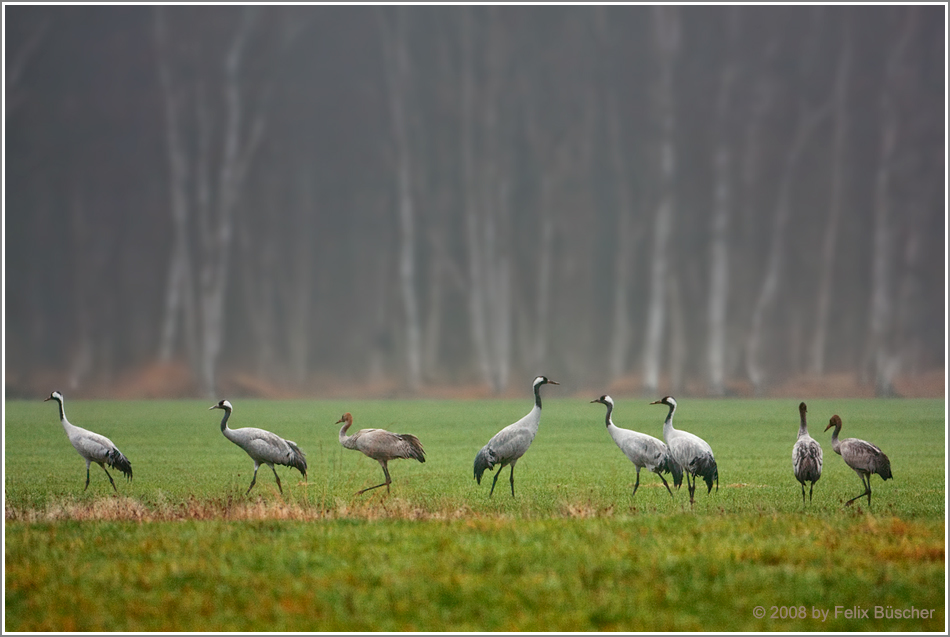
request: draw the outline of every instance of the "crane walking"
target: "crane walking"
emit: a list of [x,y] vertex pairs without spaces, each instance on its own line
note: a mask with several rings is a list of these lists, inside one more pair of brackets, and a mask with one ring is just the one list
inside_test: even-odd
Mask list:
[[390,491],[391,478],[388,469],[388,461],[395,459],[415,459],[421,463],[425,463],[425,451],[418,438],[410,434],[397,434],[381,429],[372,428],[359,430],[353,435],[345,434],[353,423],[352,415],[347,411],[335,424],[345,423],[339,433],[339,441],[343,447],[360,451],[365,455],[378,461],[383,470],[386,482],[358,491],[356,495],[384,486]]
[[697,475],[702,477],[707,485],[707,493],[711,492],[714,479],[718,493],[718,468],[710,445],[697,436],[688,432],[675,429],[672,424],[672,418],[677,406],[676,400],[671,396],[667,396],[650,404],[666,404],[669,408],[668,415],[664,423],[664,437],[675,461],[686,474],[691,506],[694,502],[694,496]]
[[681,487],[683,471],[673,458],[667,445],[655,437],[645,434],[616,426],[612,421],[611,416],[614,406],[614,400],[608,395],[604,395],[590,402],[603,404],[607,406],[606,421],[606,427],[613,440],[635,466],[637,477],[633,492],[634,496],[639,486],[640,470],[645,467],[659,476],[672,497],[672,492],[667,482],[662,474],[668,472],[672,474],[674,484],[677,488]]
[[846,502],[845,506],[849,506],[856,500],[866,495],[870,507],[871,499],[870,475],[877,473],[885,481],[893,477],[891,471],[889,459],[878,447],[864,440],[853,438],[849,438],[839,441],[838,436],[842,426],[841,417],[833,414],[825,431],[833,427],[832,444],[834,452],[842,456],[847,465],[857,473],[865,488],[864,492]]
[[227,424],[233,409],[231,403],[226,400],[222,400],[208,409],[221,409],[225,411],[220,427],[223,435],[246,452],[254,462],[254,474],[249,487],[245,494],[246,496],[256,483],[256,477],[260,465],[265,464],[271,468],[275,476],[280,493],[282,494],[282,485],[274,465],[277,464],[296,468],[302,475],[305,480],[307,476],[307,466],[305,455],[293,441],[286,440],[268,431],[253,427],[234,429],[230,429]]
[[128,480],[132,480],[132,470],[130,462],[111,440],[104,436],[73,425],[67,420],[64,410],[64,397],[59,391],[55,391],[43,401],[55,400],[58,404],[61,422],[70,441],[76,450],[86,461],[87,473],[84,491],[88,489],[90,478],[90,466],[93,461],[103,468],[116,494],[117,490],[114,480],[104,465],[107,465],[122,472]]
[[494,478],[490,492],[491,497],[501,471],[506,465],[510,465],[510,482],[512,495],[514,498],[514,487],[513,470],[515,465],[528,449],[537,433],[540,421],[541,411],[540,387],[545,384],[560,385],[544,376],[537,376],[532,383],[536,403],[529,413],[516,422],[504,428],[492,437],[489,441],[478,453],[474,461],[474,477],[479,485],[485,469],[492,470],[498,465],[498,471]]
[[805,483],[810,482],[808,500],[811,501],[814,484],[821,476],[823,461],[823,453],[820,444],[809,435],[807,429],[806,416],[807,408],[805,403],[801,402],[799,406],[800,418],[800,426],[796,443],[793,447],[792,456],[794,475],[801,485],[803,501],[805,504]]

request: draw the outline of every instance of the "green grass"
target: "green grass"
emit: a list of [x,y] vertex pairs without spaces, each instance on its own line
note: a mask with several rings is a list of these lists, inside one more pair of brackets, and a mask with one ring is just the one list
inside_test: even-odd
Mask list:
[[[51,403],[7,401],[5,424],[6,631],[215,631],[260,630],[322,631],[859,630],[945,630],[945,446],[943,401],[863,400],[809,401],[810,431],[825,449],[825,468],[811,504],[804,507],[791,470],[791,450],[798,428],[797,400],[682,400],[675,424],[706,439],[715,450],[720,472],[720,492],[700,493],[691,509],[684,487],[671,499],[657,477],[644,470],[636,498],[630,497],[636,473],[603,428],[604,407],[580,399],[546,398],[540,433],[515,472],[516,499],[510,498],[507,468],[490,500],[490,478],[477,486],[471,474],[474,455],[495,431],[526,413],[531,398],[519,401],[236,401],[231,427],[260,426],[297,442],[308,455],[309,481],[282,467],[283,498],[266,466],[246,498],[253,462],[218,431],[221,411],[207,412],[210,401],[66,401],[69,420],[110,437],[131,460],[136,476],[131,483],[117,479],[118,497],[98,466],[84,494],[84,463],[70,446]],[[354,413],[354,428],[377,427],[418,435],[427,449],[427,462],[394,461],[392,495],[379,490],[355,497],[354,493],[383,479],[378,463],[339,446],[335,422],[346,409]],[[842,504],[863,490],[857,477],[832,450],[825,426],[832,412],[843,418],[842,437],[859,437],[877,443],[891,458],[894,481],[872,478],[873,506]],[[614,419],[618,425],[661,436],[666,409],[635,399],[618,399]],[[874,607],[937,609],[930,619],[874,619]],[[835,618],[835,607],[868,609],[868,619]],[[788,606],[808,617],[786,618]],[[765,618],[753,617],[755,606],[765,607]]]

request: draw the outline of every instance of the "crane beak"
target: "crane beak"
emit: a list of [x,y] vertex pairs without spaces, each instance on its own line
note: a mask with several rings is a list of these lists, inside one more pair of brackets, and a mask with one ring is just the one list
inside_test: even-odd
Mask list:
[[830,423],[829,423],[824,430],[825,431],[826,431],[834,426]]
[[220,407],[217,404],[212,406],[207,410],[212,410]]
[[337,424],[344,422],[344,420],[342,417],[337,421],[334,423]]
[[652,405],[661,404],[661,401],[657,400],[659,401],[654,401],[648,404]]
[[561,384],[557,382],[552,380],[548,380],[548,384],[559,385]]

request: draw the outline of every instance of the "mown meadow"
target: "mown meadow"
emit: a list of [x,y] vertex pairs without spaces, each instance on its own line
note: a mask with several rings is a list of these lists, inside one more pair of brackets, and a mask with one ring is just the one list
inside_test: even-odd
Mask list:
[[[811,503],[804,505],[791,469],[791,449],[798,431],[798,401],[681,399],[674,425],[707,439],[719,463],[720,489],[707,495],[702,484],[692,508],[684,486],[671,499],[657,476],[643,470],[637,496],[631,497],[636,472],[604,430],[604,406],[546,390],[540,434],[515,471],[516,498],[510,497],[507,467],[489,499],[491,473],[477,486],[471,472],[474,455],[493,434],[529,411],[530,395],[521,400],[451,401],[235,401],[230,427],[259,426],[297,442],[308,455],[308,480],[281,466],[282,497],[269,469],[262,466],[254,490],[246,497],[253,461],[219,433],[221,411],[207,411],[210,401],[65,401],[69,421],[110,437],[132,461],[135,478],[128,483],[113,471],[120,493],[114,494],[102,470],[93,465],[89,489],[84,493],[85,464],[67,441],[53,403],[14,400],[5,402],[5,629],[9,631],[608,631],[812,631],[945,631],[945,406],[942,400],[808,400],[809,430],[824,448],[825,468]],[[377,462],[339,446],[336,421],[345,410],[354,413],[354,428],[377,427],[418,435],[427,450],[427,462],[391,461],[392,489],[353,494],[383,480]],[[873,441],[889,455],[895,480],[872,479],[873,503],[842,504],[862,491],[860,480],[831,449],[827,420],[836,412],[845,423],[841,435]],[[615,424],[661,437],[666,409],[644,399],[617,397]]]

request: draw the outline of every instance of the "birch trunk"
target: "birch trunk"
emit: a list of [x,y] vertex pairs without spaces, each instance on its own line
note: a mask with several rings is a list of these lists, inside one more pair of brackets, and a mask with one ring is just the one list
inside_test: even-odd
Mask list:
[[842,212],[845,175],[844,176],[848,119],[847,108],[847,92],[852,56],[850,30],[846,22],[841,52],[836,73],[834,98],[834,132],[832,156],[831,197],[827,222],[823,236],[821,264],[819,274],[815,329],[810,349],[809,373],[816,375],[824,374],[828,323],[831,303],[839,220]]
[[729,23],[727,28],[730,51],[720,73],[716,113],[717,139],[714,154],[714,188],[712,220],[710,238],[710,270],[708,306],[708,388],[711,395],[722,396],[725,392],[727,329],[727,314],[730,278],[729,267],[729,230],[734,202],[733,188],[732,150],[730,144],[729,119],[732,103],[732,89],[738,72],[735,51],[738,28],[738,7],[732,7],[728,17]]
[[757,395],[763,390],[766,380],[762,349],[767,314],[775,301],[781,279],[784,256],[784,251],[787,245],[785,234],[792,207],[791,197],[793,180],[801,156],[810,138],[827,113],[827,108],[823,107],[812,111],[801,105],[794,137],[786,157],[778,190],[774,213],[767,260],[761,286],[753,312],[750,330],[746,343],[746,367],[748,376]]
[[658,115],[660,120],[660,200],[656,211],[653,230],[653,253],[644,345],[643,388],[649,394],[655,393],[659,384],[664,327],[667,317],[666,287],[668,282],[670,237],[672,233],[675,200],[674,195],[674,185],[676,169],[675,144],[675,110],[673,79],[675,62],[679,49],[680,28],[677,6],[653,6],[655,29],[655,49],[658,57],[659,75],[657,90]]
[[874,187],[873,249],[871,269],[872,284],[868,345],[866,359],[870,361],[873,368],[876,395],[887,396],[894,394],[893,381],[899,366],[899,360],[892,350],[891,336],[894,330],[893,293],[894,260],[893,255],[894,231],[890,218],[890,201],[891,179],[896,156],[899,131],[899,117],[896,95],[904,52],[910,41],[914,30],[916,14],[911,8],[901,33],[886,60],[880,105],[881,132],[880,153]]
[[406,8],[395,8],[395,24],[391,27],[386,24],[386,16],[381,11],[378,15],[384,43],[386,69],[389,91],[390,112],[396,163],[399,241],[399,276],[405,326],[406,380],[410,391],[418,390],[421,382],[422,359],[420,318],[416,280],[415,213],[412,189],[412,157],[408,128],[408,104],[410,76],[410,65],[406,29]]

